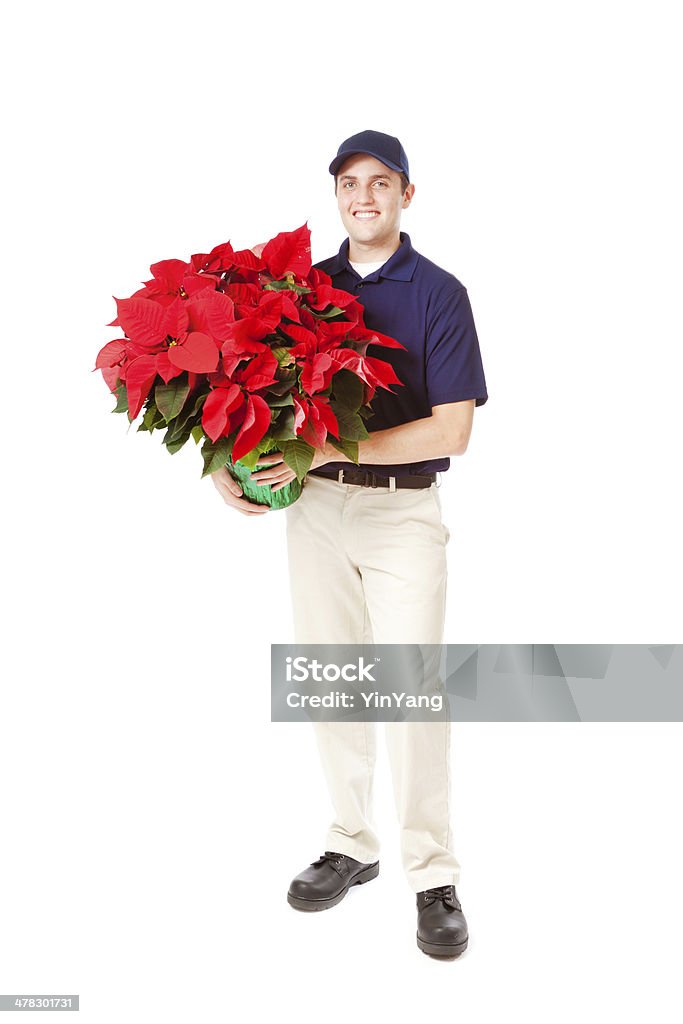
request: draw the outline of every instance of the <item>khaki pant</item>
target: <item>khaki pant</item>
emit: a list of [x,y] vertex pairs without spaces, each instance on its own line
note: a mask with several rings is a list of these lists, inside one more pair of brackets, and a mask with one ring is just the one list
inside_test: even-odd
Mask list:
[[[286,510],[290,582],[296,643],[443,644],[447,576],[446,548],[450,535],[441,518],[441,505],[437,485],[420,489],[357,486],[308,475],[300,499]],[[452,849],[449,760],[450,721],[426,722],[385,722],[384,727],[400,829],[402,862],[408,882],[415,893],[437,885],[458,884],[460,868]],[[376,727],[374,722],[313,722],[313,726],[335,814],[323,846],[367,863],[378,859],[379,841],[373,827],[372,788],[376,751]]]

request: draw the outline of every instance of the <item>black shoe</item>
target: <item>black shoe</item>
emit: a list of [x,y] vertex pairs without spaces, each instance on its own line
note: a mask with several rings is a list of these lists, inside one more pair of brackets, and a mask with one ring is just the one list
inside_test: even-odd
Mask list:
[[330,851],[326,852],[292,880],[287,897],[289,904],[297,910],[316,911],[331,908],[342,900],[351,886],[363,883],[377,877],[379,870],[379,861],[369,864],[360,862],[346,855]]
[[417,930],[417,946],[428,955],[451,958],[458,957],[468,946],[468,927],[453,885],[445,885],[428,889],[417,894],[418,919]]

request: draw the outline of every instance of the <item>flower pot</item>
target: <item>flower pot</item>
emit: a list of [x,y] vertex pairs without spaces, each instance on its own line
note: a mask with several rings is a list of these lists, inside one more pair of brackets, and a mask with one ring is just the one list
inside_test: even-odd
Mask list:
[[[235,464],[229,456],[225,466],[232,477],[240,483],[245,498],[256,504],[267,505],[274,509],[282,509],[292,504],[300,497],[302,490],[302,485],[296,478],[290,483],[274,492],[268,483],[260,485],[250,479],[252,471],[241,464],[238,460]],[[265,460],[268,455],[264,455],[260,457]],[[261,465],[261,469],[266,467]]]

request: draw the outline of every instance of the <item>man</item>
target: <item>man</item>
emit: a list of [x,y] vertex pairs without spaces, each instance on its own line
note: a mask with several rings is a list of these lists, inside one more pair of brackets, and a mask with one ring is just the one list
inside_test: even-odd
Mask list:
[[[454,276],[413,250],[409,236],[400,230],[401,214],[415,195],[405,152],[398,138],[368,129],[344,141],[330,167],[342,222],[348,234],[337,255],[315,265],[332,276],[333,285],[359,297],[367,326],[399,339],[407,349],[378,348],[372,353],[391,362],[404,386],[375,393],[369,439],[359,442],[359,468],[329,443],[315,455],[300,498],[286,509],[288,548],[296,643],[442,644],[445,615],[448,529],[442,522],[436,475],[448,470],[451,457],[466,452],[475,407],[488,399],[476,330],[466,289]],[[460,872],[451,841],[449,760],[450,720],[423,722],[386,722],[385,733],[401,835],[402,864],[418,905],[417,944],[427,954],[452,958],[462,954],[468,943],[467,925],[456,891]],[[315,721],[314,729],[335,815],[326,837],[325,853],[292,880],[287,898],[299,910],[323,910],[338,904],[351,886],[371,880],[379,873],[379,842],[372,825],[372,782],[376,753],[374,722]],[[294,479],[293,471],[270,453],[257,467],[252,479],[277,489]],[[247,514],[262,514],[264,510],[245,501],[238,485],[225,471],[211,477],[227,502]]]

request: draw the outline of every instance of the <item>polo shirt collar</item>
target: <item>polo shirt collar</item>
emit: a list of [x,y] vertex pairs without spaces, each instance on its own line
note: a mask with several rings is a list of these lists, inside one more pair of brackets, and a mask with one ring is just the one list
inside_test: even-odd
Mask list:
[[[402,281],[411,281],[419,256],[419,255],[412,247],[409,234],[399,231],[400,246],[380,269],[375,272],[377,276]],[[327,272],[331,276],[345,270],[355,273],[348,260],[348,254],[350,241],[348,237],[342,243],[339,250]]]

